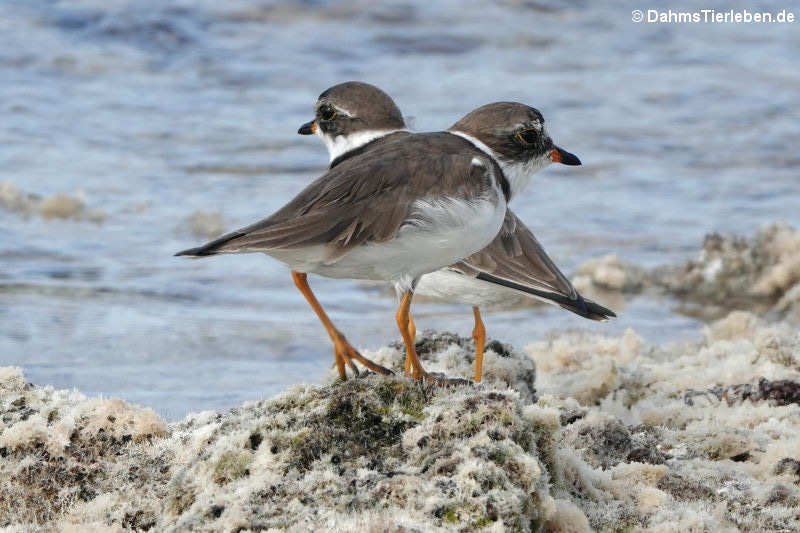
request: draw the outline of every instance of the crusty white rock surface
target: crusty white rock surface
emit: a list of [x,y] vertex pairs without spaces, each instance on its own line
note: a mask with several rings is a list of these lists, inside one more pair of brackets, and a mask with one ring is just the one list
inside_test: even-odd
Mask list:
[[118,400],[88,399],[79,394],[28,385],[19,370],[5,367],[0,374],[0,402],[4,424],[0,436],[0,526],[35,525],[42,528],[103,526],[163,530],[376,530],[407,528],[411,530],[536,530],[546,521],[576,510],[550,497],[548,468],[542,461],[553,456],[551,436],[558,419],[535,405],[526,404],[514,390],[477,386],[443,389],[398,377],[367,376],[325,386],[299,386],[272,400],[252,403],[225,413],[206,412],[190,416],[181,423],[166,426],[151,411],[134,408]]
[[0,208],[15,211],[26,217],[36,213],[46,219],[66,219],[87,220],[97,223],[103,223],[106,218],[106,213],[101,209],[87,208],[81,191],[73,195],[61,193],[46,198],[19,190],[16,186],[7,182],[0,182]]
[[784,223],[775,223],[761,227],[752,238],[714,234],[707,235],[700,250],[694,258],[681,265],[669,265],[647,270],[623,262],[613,255],[587,261],[576,270],[573,281],[577,289],[589,296],[619,307],[614,298],[646,291],[667,294],[680,300],[682,311],[708,320],[721,318],[733,309],[754,311],[759,314],[771,313],[800,323],[800,230]]
[[696,343],[658,347],[650,346],[630,330],[618,338],[572,333],[526,347],[538,365],[539,406],[559,409],[562,425],[556,437],[560,460],[555,463],[553,496],[571,499],[586,515],[594,528],[626,528],[660,531],[796,531],[800,526],[800,416],[800,338],[796,329],[784,323],[769,325],[750,313],[736,311],[707,328],[704,340]]
[[[368,376],[322,386],[298,386],[271,400],[250,403],[227,412],[204,412],[167,426],[150,409],[140,409],[114,399],[90,399],[78,393],[27,384],[17,368],[0,369],[0,525],[16,529],[103,528],[213,531],[224,530],[503,531],[577,531],[602,530],[793,531],[800,528],[800,339],[796,330],[785,324],[769,324],[750,313],[736,312],[710,326],[701,342],[672,346],[650,346],[633,331],[614,338],[572,332],[527,346],[528,358],[514,351],[486,355],[488,383],[447,389],[421,385],[401,377]],[[446,334],[424,336],[419,344],[430,369],[463,374],[470,368],[471,341]],[[366,355],[396,368],[402,364],[402,353],[394,345]],[[538,402],[530,381],[534,359],[538,365]]]

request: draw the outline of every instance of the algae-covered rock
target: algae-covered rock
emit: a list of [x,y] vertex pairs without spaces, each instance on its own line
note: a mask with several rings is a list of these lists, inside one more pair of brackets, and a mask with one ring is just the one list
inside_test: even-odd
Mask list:
[[442,529],[462,531],[491,526],[534,532],[552,513],[553,502],[548,493],[548,473],[540,457],[539,440],[546,440],[551,429],[538,426],[524,413],[517,393],[467,386],[448,389],[417,383],[404,377],[369,376],[323,387],[298,387],[272,400],[250,404],[220,416],[202,414],[173,427],[173,437],[195,453],[175,474],[168,491],[170,500],[157,526],[165,529],[226,530],[239,528],[311,530],[327,523],[341,530],[416,528],[420,530]]
[[764,314],[771,313],[800,324],[800,231],[784,222],[764,226],[751,238],[713,233],[706,236],[696,257],[681,264],[645,269],[623,262],[613,255],[588,260],[575,271],[572,279],[575,286],[580,292],[617,310],[625,309],[626,299],[643,292],[676,298],[680,303],[677,311],[709,321],[724,317],[732,310],[744,310]]
[[173,466],[173,454],[169,449],[156,445],[167,433],[167,427],[152,410],[133,407],[117,399],[88,398],[76,392],[35,386],[26,383],[20,370],[15,368],[1,368],[0,376],[0,527],[15,524],[58,524],[60,520],[87,522],[87,510],[102,502],[104,520],[131,528],[142,528],[153,524],[160,510],[159,499],[165,495],[165,486]]
[[[549,470],[554,459],[553,436],[558,427],[557,416],[529,404],[533,396],[534,363],[523,354],[498,346],[496,356],[507,360],[498,375],[522,384],[522,396],[501,379],[491,378],[492,383],[444,388],[402,377],[368,375],[323,386],[298,386],[271,400],[250,403],[227,412],[192,414],[182,422],[166,425],[152,413],[117,400],[90,399],[76,393],[29,385],[17,369],[0,370],[0,402],[3,424],[0,428],[0,527],[25,524],[45,529],[106,527],[165,531],[309,530],[352,531],[460,531],[487,530],[541,531],[545,523],[559,523],[559,511],[571,516],[581,513],[565,502],[557,504],[549,492]],[[472,350],[467,341],[450,335],[420,336],[420,352],[431,367],[454,375],[450,362]],[[402,366],[402,354],[394,348],[384,348],[383,356]]]
[[573,275],[572,280],[576,287],[583,292],[595,292],[599,290],[629,292],[638,292],[644,284],[644,270],[623,262],[616,255],[608,255],[602,257],[588,260],[579,266]]
[[714,234],[706,236],[702,249],[696,258],[681,266],[659,268],[650,273],[648,277],[655,286],[659,286],[674,295],[707,306],[715,305],[723,309],[723,314],[732,309],[745,309],[763,312],[773,308],[785,315],[791,312],[798,300],[784,296],[796,289],[800,280],[800,231],[786,224],[771,224],[759,230],[752,239]]
[[191,231],[192,234],[198,238],[213,239],[221,235],[225,230],[225,220],[222,212],[213,212],[198,210],[189,215],[185,221],[184,227]]
[[[442,388],[400,377],[363,374],[361,378],[318,386],[298,386],[270,400],[256,401],[225,412],[203,412],[167,426],[150,411],[115,400],[91,399],[76,393],[27,384],[18,369],[0,369],[0,526],[16,530],[303,531],[800,531],[800,375],[797,328],[739,311],[711,324],[697,342],[653,346],[631,329],[616,337],[577,332],[558,333],[521,351],[495,344],[485,364],[496,374],[485,383]],[[422,334],[417,344],[427,368],[451,375],[469,375],[473,347],[470,340],[446,334]],[[399,371],[403,352],[392,345],[364,355]]]
[[[534,362],[527,354],[499,341],[491,340],[486,343],[484,355],[482,383],[486,386],[502,389],[510,388],[520,394],[522,401],[532,403],[536,401],[536,367]],[[419,357],[427,371],[455,377],[472,377],[474,373],[474,340],[447,332],[438,332],[426,330],[417,336],[416,349]],[[399,374],[403,373],[405,357],[403,343],[397,342],[369,354],[371,359]],[[336,379],[338,375],[332,368],[326,378],[329,383]]]
[[528,346],[528,351],[538,364],[539,407],[557,409],[562,424],[555,436],[556,459],[552,464],[552,496],[575,503],[595,530],[696,531],[799,531],[800,482],[794,466],[800,454],[800,367],[796,366],[798,340],[797,329],[786,323],[771,324],[747,312],[736,311],[709,326],[702,341],[676,345],[650,346],[631,330],[617,338],[572,331]]
[[12,184],[7,182],[0,182],[0,208],[15,211],[26,217],[36,212],[46,219],[64,219],[87,220],[100,224],[105,221],[107,215],[104,210],[95,208],[87,208],[83,197],[83,193],[79,192],[74,195],[60,193],[50,197],[44,198],[38,195],[22,191]]

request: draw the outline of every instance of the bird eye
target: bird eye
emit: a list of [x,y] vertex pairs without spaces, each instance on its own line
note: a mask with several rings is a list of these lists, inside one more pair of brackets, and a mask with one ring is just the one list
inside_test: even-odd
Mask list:
[[538,133],[533,129],[526,129],[520,131],[516,133],[515,137],[517,141],[524,145],[532,144],[535,143],[538,136]]
[[324,105],[319,108],[320,119],[327,121],[333,120],[337,114],[336,110],[332,106],[328,105]]

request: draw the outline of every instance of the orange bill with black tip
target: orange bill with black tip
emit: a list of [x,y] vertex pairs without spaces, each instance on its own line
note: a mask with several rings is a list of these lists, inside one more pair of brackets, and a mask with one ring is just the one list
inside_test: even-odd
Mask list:
[[318,126],[315,119],[304,124],[299,128],[297,133],[303,135],[308,135],[315,134]]
[[550,151],[549,155],[552,162],[557,163],[573,166],[581,165],[582,164],[579,158],[573,154],[566,151],[556,146]]

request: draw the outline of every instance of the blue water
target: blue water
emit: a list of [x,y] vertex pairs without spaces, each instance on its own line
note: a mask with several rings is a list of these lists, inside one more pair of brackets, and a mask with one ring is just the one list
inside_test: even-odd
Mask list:
[[[0,5],[0,181],[41,197],[81,193],[87,206],[105,211],[106,221],[47,219],[0,207],[0,364],[22,365],[31,381],[121,397],[153,408],[173,419],[193,410],[230,406],[276,393],[293,383],[318,380],[333,360],[327,337],[279,262],[255,255],[192,261],[171,257],[174,252],[205,241],[188,230],[187,217],[198,210],[222,212],[228,230],[268,215],[324,170],[328,158],[317,139],[295,135],[298,125],[310,119],[317,95],[330,85],[353,78],[375,83],[391,94],[417,130],[443,130],[475,106],[511,98],[540,108],[556,143],[581,157],[583,167],[546,168],[514,207],[567,273],[587,259],[611,253],[643,266],[682,262],[696,253],[705,232],[718,231],[748,235],[763,224],[781,219],[800,226],[800,127],[800,33],[796,24],[634,24],[629,9],[616,3],[558,2],[549,8],[534,2],[407,2],[377,7],[371,2],[62,1],[8,0]],[[630,326],[652,343],[695,338],[702,324],[673,312],[674,302],[641,298],[630,300],[613,323],[594,324],[552,308],[519,309],[487,315],[489,336],[522,346],[554,329],[584,327],[616,334]],[[358,347],[376,348],[396,339],[391,292],[359,283],[311,277],[311,282],[333,319]],[[469,333],[472,313],[455,305],[415,304],[418,326]],[[695,10],[692,2],[672,2],[671,10]],[[763,10],[785,9],[763,2]],[[728,8],[721,1],[703,7]]]

